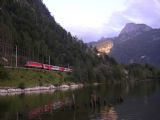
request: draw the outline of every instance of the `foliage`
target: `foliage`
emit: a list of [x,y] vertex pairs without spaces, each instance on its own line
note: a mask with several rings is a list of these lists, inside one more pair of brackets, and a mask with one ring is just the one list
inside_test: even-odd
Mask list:
[[[60,74],[44,73],[44,74],[36,72],[30,73],[32,72],[25,71],[25,75],[22,71],[16,71],[16,73],[13,72],[15,76],[11,76],[16,80],[29,80],[24,84],[30,84],[31,80],[37,80],[36,84],[42,85],[45,80],[45,83],[51,83],[52,78],[54,80],[54,84],[58,84],[61,82],[71,81],[78,82],[118,82],[125,79],[124,69],[123,66],[119,65],[114,59],[107,56],[108,55],[97,56],[97,50],[89,47],[79,39],[77,37],[73,36],[58,24],[48,10],[41,0],[1,0],[0,3],[1,6],[0,11],[0,42],[4,43],[8,43],[11,45],[11,49],[14,53],[8,52],[11,53],[7,56],[13,56],[15,53],[15,46],[19,47],[18,48],[18,65],[23,66],[27,60],[31,60],[40,62],[44,63],[48,63],[48,58],[50,55],[50,64],[55,65],[69,67],[73,68],[73,73],[66,75]],[[139,67],[132,65],[128,67],[130,76],[134,76],[141,77],[141,71],[145,71],[142,76],[150,76],[153,71],[146,67]],[[6,78],[7,74],[3,68],[0,68],[0,73],[2,78]],[[23,83],[18,86],[23,86]],[[1,51],[0,56],[1,58]]]
[[22,82],[18,84],[18,88],[23,89],[25,89],[25,84],[26,83]]
[[[23,59],[21,58],[18,64],[23,66],[25,62],[25,56],[27,60],[41,61],[39,62],[48,63],[48,56],[50,56],[51,64],[55,65],[64,66],[70,66],[74,70],[73,74],[67,79],[71,79],[76,82],[91,82],[103,79],[102,81],[105,81],[106,77],[104,73],[107,72],[103,68],[99,68],[99,65],[102,64],[116,64],[115,60],[106,56],[106,58],[102,57],[98,58],[95,51],[91,49],[79,39],[73,36],[68,32],[61,27],[54,19],[54,17],[50,15],[50,13],[42,2],[38,0],[12,1],[8,0],[4,0],[0,2],[3,4],[1,12],[2,16],[1,21],[3,27],[2,32],[6,33],[6,36],[2,35],[0,39],[7,41],[12,44],[12,48],[17,45],[19,50],[18,53],[19,56],[24,56]],[[5,37],[10,36],[12,37]],[[58,81],[58,79],[55,80]]]
[[130,79],[139,80],[143,80],[152,78],[157,76],[157,69],[147,64],[133,64],[129,65],[126,67],[129,72],[129,75]]
[[[9,76],[13,79],[8,80],[4,80],[0,82],[0,87],[8,86],[9,87],[16,87],[23,88],[27,87],[42,86],[48,86],[52,84],[57,84],[68,83],[72,80],[70,80],[70,75],[66,73],[62,73],[60,74],[56,72],[52,71],[48,72],[50,71],[33,70],[29,70],[17,68],[18,69],[7,69]],[[62,79],[65,78],[67,79]],[[21,77],[22,76],[24,77]]]
[[8,79],[9,76],[5,68],[0,64],[0,79],[5,80],[3,79]]

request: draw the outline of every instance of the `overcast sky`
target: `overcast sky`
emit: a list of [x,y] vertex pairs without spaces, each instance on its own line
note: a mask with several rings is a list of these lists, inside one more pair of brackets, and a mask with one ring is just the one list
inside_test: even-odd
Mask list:
[[144,23],[154,28],[160,28],[160,0],[43,0],[43,1],[46,5],[51,13],[59,24],[68,31],[72,33],[72,35],[76,36],[81,39],[85,42],[95,41],[100,39],[102,37],[113,37],[118,35],[120,31],[125,25],[125,24],[130,22],[139,23]]

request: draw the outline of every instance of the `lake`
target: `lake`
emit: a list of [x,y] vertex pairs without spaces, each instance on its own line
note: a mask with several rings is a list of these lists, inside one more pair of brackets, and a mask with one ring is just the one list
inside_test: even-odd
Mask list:
[[[9,96],[0,96],[0,120],[160,120],[160,81],[150,81],[131,84],[117,84],[113,85],[109,84],[110,85],[87,86],[83,88],[74,90],[64,90],[62,91],[58,90],[50,92],[42,93],[24,94]],[[93,104],[91,102],[94,97],[98,100]]]

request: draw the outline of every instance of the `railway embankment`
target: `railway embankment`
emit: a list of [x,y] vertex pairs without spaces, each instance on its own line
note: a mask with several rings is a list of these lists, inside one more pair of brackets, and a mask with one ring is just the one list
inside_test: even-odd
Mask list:
[[14,68],[9,68],[5,69],[7,77],[3,79],[0,79],[0,93],[21,92],[41,90],[48,90],[64,88],[70,88],[74,87],[79,86],[79,84],[73,83],[73,80],[72,73],[60,72],[54,71],[50,71],[39,69],[32,69]]

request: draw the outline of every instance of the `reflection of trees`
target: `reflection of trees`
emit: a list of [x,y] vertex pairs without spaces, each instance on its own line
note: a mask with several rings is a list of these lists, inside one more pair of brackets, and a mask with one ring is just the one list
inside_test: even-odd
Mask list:
[[156,81],[146,81],[139,83],[130,84],[129,88],[131,89],[129,89],[130,93],[131,94],[135,96],[148,96],[152,94],[158,89],[160,88],[160,83],[159,85],[160,82],[155,80]]
[[39,116],[44,113],[51,112],[52,112],[53,108],[53,107],[52,103],[49,103],[49,104],[42,106],[32,109],[29,113],[29,119],[33,119]]
[[51,102],[45,105],[37,107],[38,108],[33,108],[29,113],[28,115],[29,119],[34,119],[38,117],[39,117],[45,113],[51,113],[55,110],[62,109],[64,110],[66,108],[71,108],[73,104],[73,103],[72,99],[68,98],[67,98],[63,100],[54,101],[56,102]]
[[160,81],[159,81],[153,80],[155,81],[146,81],[142,82],[128,83],[117,84],[113,85],[111,84],[104,86],[106,87],[101,87],[102,90],[102,88],[104,89],[102,91],[105,96],[106,94],[108,98],[106,99],[109,99],[115,96],[115,97],[118,96],[122,96],[122,97],[130,95],[135,96],[148,96],[152,94],[158,89],[160,89]]
[[114,108],[115,107],[108,106],[107,105],[103,111],[101,111],[101,119],[106,120],[117,120],[118,119],[118,115]]

